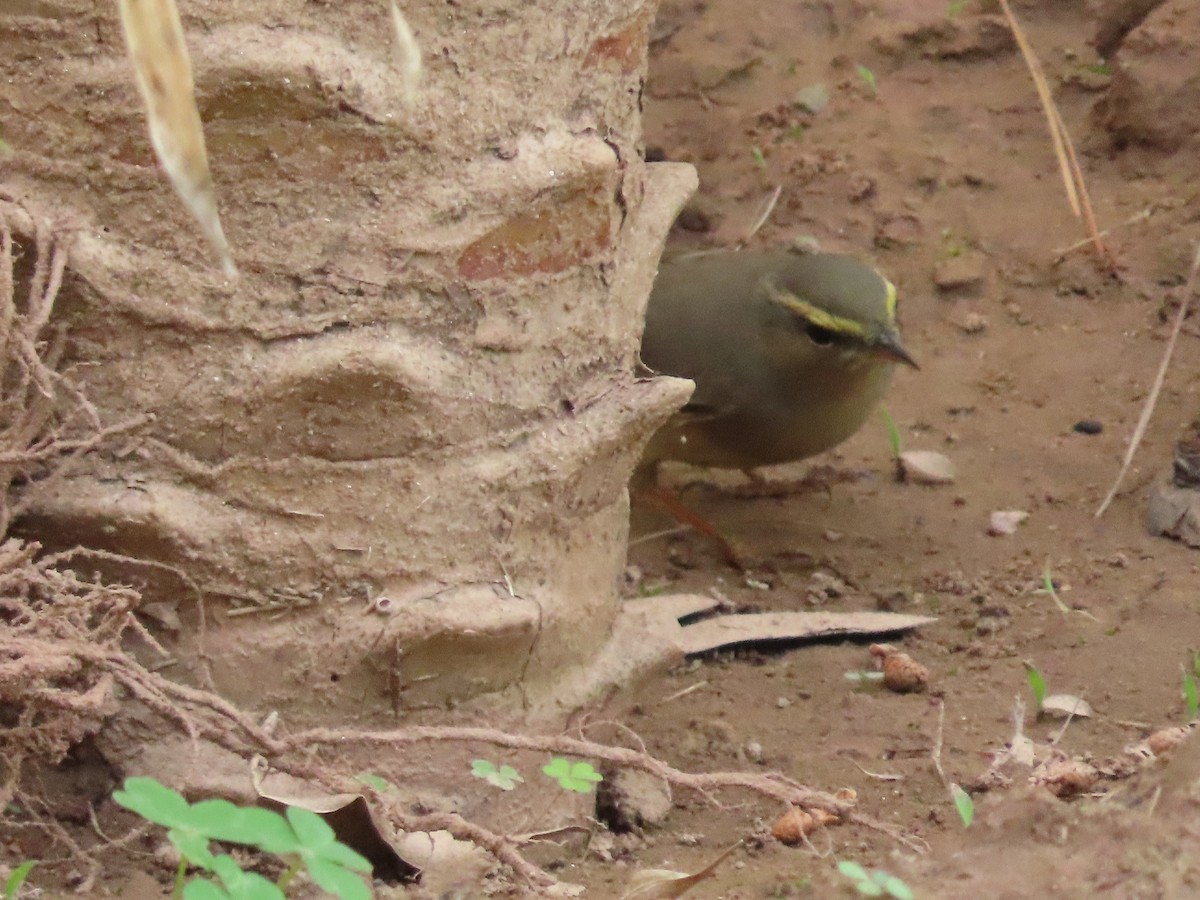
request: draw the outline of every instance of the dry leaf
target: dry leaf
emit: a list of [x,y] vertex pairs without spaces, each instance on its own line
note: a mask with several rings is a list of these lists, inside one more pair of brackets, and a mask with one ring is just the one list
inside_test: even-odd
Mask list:
[[177,193],[199,224],[204,235],[217,254],[227,276],[234,277],[237,272],[220,222],[201,123],[195,100],[191,65],[175,0],[118,0],[121,22],[140,91],[146,106],[150,137],[157,156]]
[[1041,705],[1041,712],[1050,716],[1064,718],[1070,717],[1079,718],[1086,718],[1094,716],[1093,708],[1084,699],[1068,694],[1056,694],[1045,697]]
[[345,793],[341,794],[303,795],[266,788],[266,764],[257,756],[252,763],[251,772],[254,787],[260,798],[260,804],[281,813],[289,806],[300,807],[321,816],[333,830],[338,840],[357,852],[371,863],[373,876],[389,882],[411,883],[420,880],[422,870],[405,860],[385,837],[374,820],[367,801],[361,794]]
[[835,613],[813,612],[788,612],[720,616],[685,626],[682,630],[682,645],[687,654],[696,654],[732,645],[770,641],[800,640],[839,635],[873,635],[905,631],[936,621],[931,617],[875,612]]
[[652,869],[637,871],[632,875],[630,889],[622,896],[621,900],[671,900],[682,896],[698,884],[714,875],[717,867],[741,845],[740,841],[727,849],[702,869],[691,875],[670,870]]

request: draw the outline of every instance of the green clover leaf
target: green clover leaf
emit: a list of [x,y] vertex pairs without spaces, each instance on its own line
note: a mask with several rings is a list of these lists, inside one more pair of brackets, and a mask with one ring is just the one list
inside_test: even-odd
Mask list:
[[557,781],[563,789],[579,793],[590,793],[594,785],[604,779],[588,762],[579,762],[573,763],[564,758],[556,757],[550,763],[543,767],[543,773]]

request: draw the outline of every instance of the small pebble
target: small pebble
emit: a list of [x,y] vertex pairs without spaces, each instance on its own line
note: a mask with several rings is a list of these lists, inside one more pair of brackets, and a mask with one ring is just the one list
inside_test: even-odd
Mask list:
[[1096,420],[1085,419],[1079,421],[1073,426],[1073,430],[1078,433],[1088,435],[1097,435],[1103,432],[1103,424]]
[[776,701],[777,708],[781,709],[785,709],[791,706],[791,702],[790,698],[785,697],[779,697]]
[[806,86],[798,90],[792,98],[792,104],[802,110],[814,114],[820,113],[828,104],[830,99],[829,90],[824,83],[818,82]]
[[1030,515],[1027,511],[1013,510],[1005,510],[1003,511],[993,511],[990,515],[989,519],[988,534],[994,536],[1006,536],[1015,533],[1019,525],[1028,519]]

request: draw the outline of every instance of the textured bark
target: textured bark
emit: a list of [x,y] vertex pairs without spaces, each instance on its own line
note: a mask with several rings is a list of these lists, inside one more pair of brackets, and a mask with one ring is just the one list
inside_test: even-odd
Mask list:
[[197,586],[208,620],[174,648],[187,660],[207,655],[217,688],[237,702],[318,713],[328,703],[370,716],[502,691],[530,716],[576,705],[612,679],[600,670],[619,612],[616,591],[627,527],[626,481],[645,437],[687,393],[678,381],[637,381],[634,372],[643,306],[668,223],[695,181],[690,167],[642,163],[639,103],[653,0],[413,3],[404,10],[426,57],[425,83],[411,108],[393,66],[388,7],[380,2],[180,0],[222,217],[242,278],[227,283],[154,162],[113,5],[77,0],[24,0],[0,18],[0,100],[8,105],[4,137],[16,153],[0,164],[0,182],[31,211],[79,228],[59,312],[71,335],[68,360],[106,420],[153,412],[151,428],[38,492],[23,530],[55,545],[79,543],[173,566],[116,567],[158,600],[177,601],[187,623],[198,623]]

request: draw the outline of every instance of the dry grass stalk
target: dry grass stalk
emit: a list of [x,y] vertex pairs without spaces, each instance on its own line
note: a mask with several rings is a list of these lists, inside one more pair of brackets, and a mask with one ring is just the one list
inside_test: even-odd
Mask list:
[[1102,241],[1095,219],[1090,200],[1072,141],[1052,95],[1040,61],[1006,0],[998,0],[1034,82],[1036,91],[1045,113],[1052,142],[1069,203],[1075,216],[1083,218],[1098,259],[1111,265],[1112,260]]
[[1171,332],[1168,338],[1156,377],[1141,414],[1120,469],[1108,493],[1095,513],[1097,519],[1103,515],[1115,497],[1144,436],[1161,391],[1175,346],[1190,305],[1190,301],[1194,291],[1197,273],[1200,268],[1200,243],[1196,248],[1188,278],[1185,284]]

